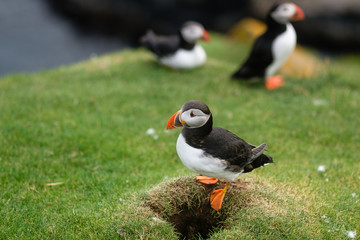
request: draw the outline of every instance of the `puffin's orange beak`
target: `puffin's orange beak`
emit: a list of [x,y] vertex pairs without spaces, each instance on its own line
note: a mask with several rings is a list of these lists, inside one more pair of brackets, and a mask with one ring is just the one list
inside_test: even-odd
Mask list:
[[292,16],[291,20],[294,21],[299,21],[304,19],[305,17],[305,15],[302,9],[296,5],[294,4],[296,11],[296,13]]
[[181,110],[180,110],[174,114],[169,120],[167,124],[166,129],[172,129],[176,128],[184,126],[183,125],[184,121],[181,121],[180,117],[181,113]]
[[203,30],[203,37],[202,37],[205,42],[206,42],[210,41],[210,37],[209,33],[205,30]]

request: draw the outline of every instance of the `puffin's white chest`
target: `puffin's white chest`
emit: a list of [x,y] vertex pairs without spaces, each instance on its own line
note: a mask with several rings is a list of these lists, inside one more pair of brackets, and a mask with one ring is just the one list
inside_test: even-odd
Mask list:
[[198,67],[204,64],[206,60],[206,54],[204,50],[201,45],[196,45],[192,50],[178,49],[173,55],[160,58],[159,60],[161,64],[162,64],[169,67],[179,69],[189,69],[193,68]]
[[226,170],[227,165],[225,160],[212,157],[207,154],[204,154],[203,150],[195,148],[187,144],[182,134],[180,134],[178,138],[176,147],[178,155],[182,162],[188,169],[201,175],[216,178],[224,178],[228,180],[228,181],[232,181],[242,173],[240,172],[232,172]]
[[274,59],[272,64],[267,67],[266,72],[266,78],[274,75],[279,68],[283,65],[293,51],[296,45],[296,37],[297,39],[296,33],[292,25],[293,24],[288,23],[286,27],[287,28],[285,32],[276,37],[273,42],[271,52],[272,50],[273,57]]

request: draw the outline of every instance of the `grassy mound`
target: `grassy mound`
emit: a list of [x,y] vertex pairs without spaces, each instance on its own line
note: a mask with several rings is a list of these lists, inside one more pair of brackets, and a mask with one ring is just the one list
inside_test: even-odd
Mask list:
[[224,187],[225,183],[221,182],[213,185],[206,185],[197,182],[194,177],[189,178],[183,178],[175,179],[169,182],[157,186],[148,192],[148,195],[145,199],[145,205],[150,207],[151,210],[172,224],[175,228],[176,232],[180,233],[180,239],[184,238],[189,239],[200,236],[203,238],[209,237],[211,233],[222,226],[222,222],[226,219],[230,212],[234,210],[239,210],[254,201],[252,198],[253,193],[247,190],[249,183],[239,181],[232,184],[231,192],[227,197],[227,206],[221,212],[217,212],[212,209],[210,205],[210,194],[216,189]]
[[[210,195],[213,190],[224,187],[225,182],[219,182],[213,185],[207,185],[200,183],[193,177],[183,177],[166,181],[139,195],[132,196],[128,200],[130,207],[118,217],[135,220],[125,221],[121,224],[121,231],[124,237],[150,237],[155,239],[157,235],[151,235],[154,225],[171,226],[166,232],[177,234],[178,239],[224,239],[224,235],[230,239],[307,239],[317,235],[316,229],[320,224],[315,224],[316,218],[306,204],[307,198],[305,193],[299,194],[299,190],[289,189],[284,186],[274,186],[254,178],[240,178],[231,184],[228,192],[225,198],[223,208],[217,212],[210,207]],[[148,220],[147,224],[133,225],[139,218]],[[311,228],[303,229],[303,223],[312,224]],[[165,237],[175,239],[175,235]]]
[[[324,73],[312,78],[285,76],[286,85],[275,91],[268,91],[260,84],[241,84],[228,78],[249,51],[248,46],[213,34],[211,43],[204,45],[209,57],[204,67],[190,71],[173,71],[156,64],[152,55],[142,49],[128,50],[97,58],[74,65],[39,73],[4,76],[0,81],[0,239],[133,239],[177,239],[181,236],[190,238],[197,235],[213,239],[348,239],[348,230],[359,233],[360,211],[359,198],[360,181],[358,109],[360,109],[359,58],[355,56],[336,60],[330,63]],[[214,125],[228,129],[252,144],[268,143],[267,153],[274,158],[275,163],[240,177],[227,193],[222,211],[217,213],[209,209],[208,189],[194,180],[193,174],[182,165],[176,154],[175,146],[179,130],[164,131],[168,118],[189,99],[200,99],[208,104],[214,116]],[[202,222],[205,226],[198,226],[196,222]],[[182,178],[190,174],[191,178]]]

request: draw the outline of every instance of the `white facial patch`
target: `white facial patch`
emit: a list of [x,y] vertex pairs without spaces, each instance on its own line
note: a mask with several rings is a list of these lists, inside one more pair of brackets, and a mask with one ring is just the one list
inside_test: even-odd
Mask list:
[[181,29],[181,33],[183,37],[186,41],[190,43],[194,43],[203,36],[203,30],[204,30],[201,26],[197,25],[190,25]]
[[296,12],[296,10],[294,4],[288,3],[284,3],[280,5],[279,5],[273,13],[271,13],[271,17],[276,21],[283,24],[289,22],[292,17]]
[[210,114],[206,114],[200,110],[198,109],[189,109],[181,114],[181,120],[185,121],[186,126],[190,128],[197,128],[203,126],[209,120],[210,116]]

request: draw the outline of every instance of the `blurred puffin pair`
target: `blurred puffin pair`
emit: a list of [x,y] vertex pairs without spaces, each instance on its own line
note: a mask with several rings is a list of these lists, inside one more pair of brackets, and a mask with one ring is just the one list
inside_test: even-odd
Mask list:
[[[210,203],[212,208],[217,211],[221,209],[223,200],[230,183],[236,179],[241,174],[250,172],[255,169],[273,162],[272,157],[264,153],[267,143],[256,146],[248,143],[234,134],[224,129],[213,126],[213,118],[209,108],[204,102],[193,100],[185,103],[169,120],[165,128],[170,129],[184,127],[179,135],[176,146],[177,153],[183,164],[192,171],[198,174],[197,179],[203,184],[214,184],[220,179],[226,179],[226,184],[224,188],[215,190],[210,197]],[[256,77],[263,78],[268,89],[273,89],[283,85],[282,77],[273,75],[286,60],[296,45],[296,34],[290,22],[304,18],[304,13],[299,7],[291,3],[282,3],[274,6],[270,11],[267,18],[268,30],[257,39],[248,58],[240,68],[232,77],[238,79],[250,79]],[[209,40],[209,35],[202,25],[194,22],[189,22],[184,24],[180,31],[179,35],[167,37],[157,36],[150,30],[142,39],[143,45],[156,54],[161,64],[173,68],[187,69],[201,66],[206,61],[206,54],[202,47],[195,42],[199,39]]]
[[[255,78],[259,78],[263,80],[267,89],[272,90],[284,85],[283,78],[279,75],[275,75],[278,70],[286,61],[296,46],[296,32],[290,22],[302,20],[305,16],[303,10],[293,3],[277,3],[269,11],[266,19],[267,29],[262,35],[257,38],[248,57],[237,71],[232,76],[233,79],[244,80],[251,80]],[[141,44],[156,55],[161,65],[176,69],[189,69],[202,66],[206,60],[206,54],[203,48],[196,41],[202,39],[209,42],[210,38],[208,33],[200,23],[190,21],[185,23],[181,28],[178,35],[166,36],[159,36],[150,30],[141,38]]]

